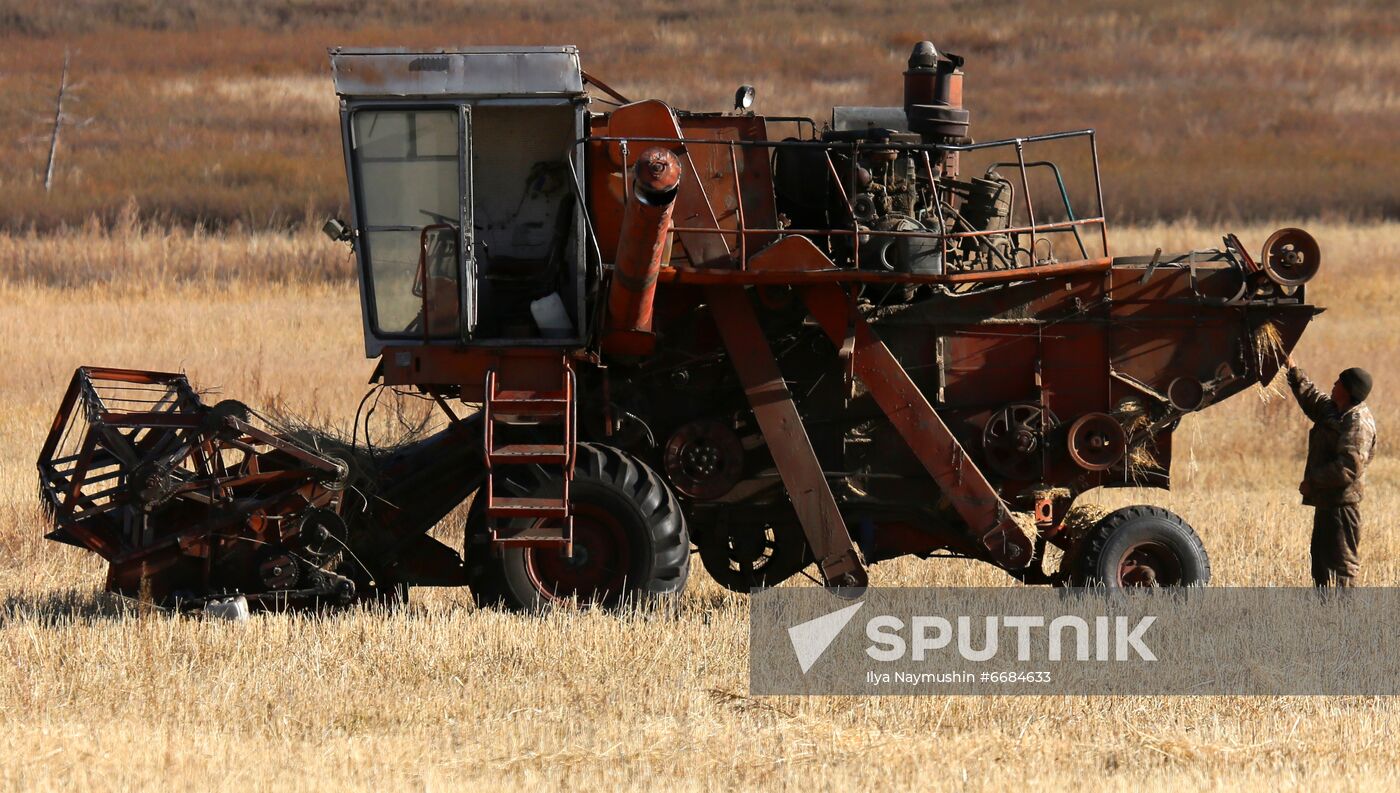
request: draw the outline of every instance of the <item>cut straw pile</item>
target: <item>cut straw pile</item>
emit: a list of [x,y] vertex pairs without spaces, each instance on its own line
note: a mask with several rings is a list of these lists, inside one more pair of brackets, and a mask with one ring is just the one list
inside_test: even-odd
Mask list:
[[[1111,512],[1109,508],[1093,503],[1077,503],[1067,512],[1062,523],[1064,530],[1071,539],[1079,539],[1103,518]],[[1033,514],[1029,512],[1012,512],[1012,517],[1018,526],[1029,536],[1033,537],[1037,535],[1038,531]]]
[[[1270,321],[1262,324],[1255,329],[1253,337],[1256,370],[1260,377],[1257,387],[1257,392],[1261,400],[1266,403],[1276,397],[1284,396],[1283,392],[1277,385],[1277,372],[1283,369],[1288,356],[1281,333],[1275,323]],[[1277,367],[1276,376],[1266,383],[1263,379],[1263,374],[1267,366]]]
[[1150,447],[1153,439],[1148,433],[1153,422],[1143,401],[1135,398],[1121,400],[1113,414],[1123,426],[1127,435],[1129,447],[1126,453],[1124,467],[1128,477],[1134,481],[1140,480],[1144,471],[1159,469],[1160,465]]

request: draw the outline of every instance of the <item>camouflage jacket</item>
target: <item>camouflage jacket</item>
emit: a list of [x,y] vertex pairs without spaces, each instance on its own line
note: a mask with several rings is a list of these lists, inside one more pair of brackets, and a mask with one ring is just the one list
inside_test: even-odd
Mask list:
[[1314,424],[1309,433],[1307,460],[1303,480],[1303,504],[1315,506],[1336,506],[1359,503],[1363,497],[1365,469],[1371,460],[1376,446],[1377,428],[1369,407],[1365,403],[1353,406],[1342,414],[1329,395],[1320,391],[1301,369],[1294,367],[1288,371],[1288,382],[1303,411]]

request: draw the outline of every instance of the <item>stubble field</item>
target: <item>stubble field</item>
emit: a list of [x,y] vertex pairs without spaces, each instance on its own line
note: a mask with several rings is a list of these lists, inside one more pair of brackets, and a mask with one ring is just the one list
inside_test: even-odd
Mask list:
[[[1021,697],[749,698],[747,692],[747,606],[709,581],[698,566],[678,614],[558,612],[535,618],[474,609],[464,591],[417,590],[407,612],[357,611],[325,618],[270,614],[236,625],[144,612],[98,595],[103,570],[94,557],[44,540],[31,465],[72,367],[86,363],[186,370],[194,381],[257,405],[277,404],[322,422],[349,422],[371,366],[360,353],[358,307],[343,250],[311,234],[214,237],[128,226],[109,233],[0,237],[0,256],[36,269],[0,281],[0,338],[6,339],[6,381],[0,392],[0,787],[12,789],[447,789],[488,782],[567,788],[661,785],[679,789],[762,786],[999,789],[1024,785],[1118,789],[1386,788],[1400,783],[1400,752],[1390,738],[1400,727],[1400,710],[1392,700],[1365,698],[1129,698]],[[1250,393],[1187,420],[1179,432],[1175,492],[1103,494],[1111,503],[1150,501],[1177,510],[1196,526],[1211,553],[1218,585],[1304,585],[1308,514],[1295,495],[1306,426],[1289,400]],[[1387,516],[1400,508],[1397,462],[1384,440],[1400,419],[1392,397],[1399,332],[1387,309],[1400,295],[1400,234],[1388,225],[1313,224],[1327,267],[1310,288],[1315,301],[1329,308],[1305,337],[1298,357],[1322,379],[1344,365],[1363,364],[1377,375],[1374,405],[1383,440],[1370,475],[1362,582],[1371,587],[1400,585],[1400,543]],[[872,580],[879,585],[1013,585],[990,567],[968,563],[903,561],[875,566]],[[1117,230],[1117,252],[1212,246],[1219,232],[1188,223]],[[1272,229],[1263,225],[1237,229],[1252,248]],[[39,263],[66,256],[63,277],[45,277]],[[458,515],[439,529],[444,538],[459,536]]]
[[[747,603],[695,572],[675,613],[558,611],[535,618],[474,609],[465,591],[417,590],[405,612],[360,610],[324,618],[269,614],[240,625],[155,614],[99,595],[103,571],[96,557],[43,540],[33,461],[73,367],[87,364],[185,370],[195,382],[258,406],[279,406],[319,423],[348,424],[369,377],[348,253],[310,229],[343,206],[343,177],[325,46],[580,43],[587,68],[630,95],[660,97],[697,110],[724,110],[736,84],[756,84],[762,112],[825,116],[832,104],[894,104],[910,44],[925,37],[968,57],[967,100],[979,139],[1091,126],[1099,128],[1110,221],[1187,217],[1256,220],[1232,225],[1176,221],[1113,230],[1116,254],[1215,246],[1222,231],[1237,231],[1252,250],[1278,225],[1304,225],[1321,240],[1325,270],[1309,290],[1328,310],[1307,333],[1297,357],[1322,382],[1349,364],[1372,370],[1381,443],[1365,505],[1363,585],[1400,586],[1400,541],[1388,516],[1400,512],[1400,467],[1387,442],[1400,417],[1396,407],[1400,229],[1375,219],[1395,216],[1400,22],[1389,0],[1188,2],[1074,0],[1053,4],[786,0],[761,6],[718,1],[484,0],[469,5],[422,2],[147,0],[0,0],[0,530],[0,789],[388,790],[480,787],[734,789],[765,787],[865,789],[1392,789],[1400,787],[1400,706],[1383,698],[1136,698],[1010,697],[750,698],[747,694]],[[1211,552],[1216,585],[1305,586],[1309,513],[1296,499],[1306,425],[1289,399],[1249,393],[1185,421],[1177,436],[1174,492],[1097,494],[1111,504],[1151,501],[1183,514]],[[873,567],[876,585],[1016,585],[984,564],[900,561]],[[54,94],[64,50],[71,50],[76,88],[50,194],[41,187]],[[444,540],[460,539],[460,514],[438,528]],[[1298,215],[1336,220],[1266,223],[1257,219]]]

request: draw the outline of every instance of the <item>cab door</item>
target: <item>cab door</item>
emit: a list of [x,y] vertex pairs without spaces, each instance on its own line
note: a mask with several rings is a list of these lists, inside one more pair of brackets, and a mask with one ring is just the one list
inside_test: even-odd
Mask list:
[[462,341],[468,341],[474,336],[479,316],[478,297],[479,276],[475,251],[473,182],[472,173],[473,154],[472,149],[472,119],[470,106],[462,104],[459,108],[460,148],[460,205],[458,213],[460,220],[459,248],[460,252],[459,279],[460,330],[459,337]]
[[357,248],[365,297],[366,325],[376,341],[413,340],[423,341],[464,340],[473,335],[478,314],[474,246],[469,107],[460,104],[427,106],[378,104],[355,108],[349,122],[357,217]]

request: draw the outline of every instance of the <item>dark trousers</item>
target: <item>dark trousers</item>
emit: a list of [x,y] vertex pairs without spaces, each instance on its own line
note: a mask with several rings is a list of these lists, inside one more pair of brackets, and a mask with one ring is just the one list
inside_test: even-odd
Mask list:
[[1360,523],[1359,504],[1335,506],[1319,506],[1315,508],[1311,545],[1311,570],[1315,585],[1321,587],[1332,585],[1340,587],[1351,587],[1359,570],[1359,556],[1358,552]]

